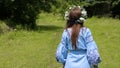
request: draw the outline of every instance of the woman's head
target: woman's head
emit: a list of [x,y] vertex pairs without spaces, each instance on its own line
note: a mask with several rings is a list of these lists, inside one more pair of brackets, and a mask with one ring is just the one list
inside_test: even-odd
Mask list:
[[76,42],[78,38],[79,32],[81,27],[83,27],[83,25],[84,21],[81,19],[82,15],[82,11],[80,7],[75,7],[71,9],[70,10],[68,14],[68,17],[66,25],[66,30],[68,28],[72,28],[71,41],[72,39],[73,48],[74,46],[76,50],[77,47]]
[[83,14],[81,13],[83,12],[81,8],[79,7],[72,7],[74,8],[70,9],[67,15],[67,19],[68,17],[67,21],[66,28],[72,27],[74,24],[78,24],[83,25],[85,19],[82,19]]
[[75,22],[74,21],[79,19],[81,16],[81,11],[79,7],[74,7],[76,8],[71,9],[69,14],[68,17],[71,22]]

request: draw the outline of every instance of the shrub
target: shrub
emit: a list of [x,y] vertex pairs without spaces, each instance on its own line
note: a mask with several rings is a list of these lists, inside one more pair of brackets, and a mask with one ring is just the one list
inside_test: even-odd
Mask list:
[[0,11],[0,16],[1,14],[0,18],[5,19],[9,19],[13,22],[12,23],[10,22],[6,24],[9,25],[11,28],[11,24],[13,28],[14,27],[17,25],[22,25],[23,27],[27,27],[25,26],[32,28],[34,28],[36,24],[35,25],[36,16],[39,12],[39,0],[1,0],[0,3],[0,9],[2,9],[2,11]]

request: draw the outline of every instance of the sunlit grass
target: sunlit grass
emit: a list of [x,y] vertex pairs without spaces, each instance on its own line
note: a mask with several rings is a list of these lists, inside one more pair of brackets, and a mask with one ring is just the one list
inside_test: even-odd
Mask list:
[[[5,33],[1,35],[0,36],[0,68],[62,68],[62,65],[56,62],[55,55],[56,48],[58,45],[60,41],[61,37],[61,35],[65,27],[65,21],[59,15],[55,16],[51,14],[43,14],[42,12],[36,21],[38,25],[37,24],[38,29],[36,30],[29,31],[23,30],[14,30],[10,32]],[[101,55],[102,59],[102,63],[99,64],[100,68],[119,68],[120,66],[120,52],[119,54],[120,48],[120,26],[120,21],[110,18],[100,18],[94,17],[89,19],[85,22],[85,26],[91,29],[92,33],[97,44],[99,48],[99,51]]]
[[119,68],[120,66],[120,61],[119,63],[120,59],[120,55],[119,50],[120,52],[120,45],[119,47],[120,43],[120,29],[119,31],[120,25],[120,21],[118,20],[117,20],[110,18],[98,18],[92,17],[94,18],[88,19],[88,22],[87,20],[86,24],[91,30],[94,36],[94,38],[96,42],[98,45],[99,49],[102,59],[102,63],[100,64],[100,68]]

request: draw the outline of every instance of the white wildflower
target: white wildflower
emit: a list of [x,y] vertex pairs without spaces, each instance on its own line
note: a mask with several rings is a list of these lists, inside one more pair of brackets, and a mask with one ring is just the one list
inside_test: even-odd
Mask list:
[[85,20],[86,22],[85,18],[81,17],[79,19],[84,22]]
[[81,12],[83,16],[86,16],[87,15],[87,11],[86,13],[85,9],[83,9],[82,12]]
[[77,7],[82,8],[80,6]]
[[72,9],[72,7],[69,7],[69,9]]
[[67,20],[68,20],[68,18],[69,12],[67,10],[65,13],[64,19]]

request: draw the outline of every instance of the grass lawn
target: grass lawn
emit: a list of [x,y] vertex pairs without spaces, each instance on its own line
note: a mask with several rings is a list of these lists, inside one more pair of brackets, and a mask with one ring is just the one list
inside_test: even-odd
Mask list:
[[[62,68],[62,66],[61,64],[56,62],[55,56],[56,48],[58,45],[60,41],[61,37],[61,35],[65,27],[65,21],[59,16],[55,16],[51,14],[40,14],[40,15],[36,21],[38,25],[37,24],[38,29],[36,30],[29,31],[23,30],[14,30],[10,32],[7,32],[1,35],[0,36],[0,68]],[[92,17],[85,22],[85,26],[89,27],[91,30],[95,40],[98,45],[100,54],[101,54],[102,59],[102,63],[100,63],[99,68],[120,68],[120,52],[119,54],[120,48],[120,21],[118,20],[113,19],[109,18],[100,18]],[[1,22],[0,24],[1,26]]]

